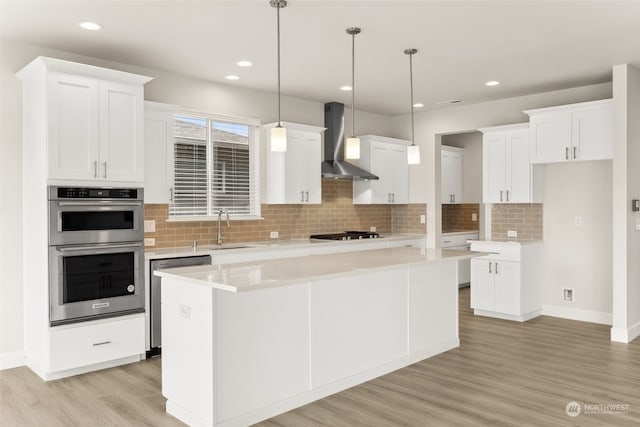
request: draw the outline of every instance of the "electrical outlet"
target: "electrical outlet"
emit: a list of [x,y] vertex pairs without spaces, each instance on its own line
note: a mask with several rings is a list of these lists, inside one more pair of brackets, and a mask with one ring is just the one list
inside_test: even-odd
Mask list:
[[574,219],[574,223],[576,227],[582,227],[582,217],[578,216],[577,215]]
[[156,221],[154,220],[144,220],[144,232],[155,232],[156,228]]
[[477,222],[478,218],[477,220],[477,213],[472,213],[471,218],[471,219],[473,222]]
[[574,289],[572,288],[563,288],[563,301],[572,302],[574,301]]
[[370,232],[376,232],[376,228],[375,226],[371,226],[370,228]]
[[190,319],[190,306],[181,304],[179,306],[179,313],[180,317],[187,319]]
[[279,232],[277,231],[274,231],[270,232],[270,238],[273,239],[277,239],[279,236]]
[[155,238],[144,238],[144,246],[146,247],[151,246],[155,246]]
[[510,237],[516,238],[518,234],[517,230],[508,230],[507,232],[507,236]]
[[426,222],[426,215],[420,215],[420,222],[421,224],[425,224]]

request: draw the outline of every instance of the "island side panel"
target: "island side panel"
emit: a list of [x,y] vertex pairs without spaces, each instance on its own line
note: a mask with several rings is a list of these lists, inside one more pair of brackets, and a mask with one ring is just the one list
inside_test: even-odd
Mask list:
[[381,366],[407,355],[407,269],[403,268],[372,273],[363,273],[356,276],[314,282],[311,286],[311,369],[312,387],[316,388]]
[[458,301],[457,264],[455,261],[412,267],[409,272],[409,352],[420,360],[459,346],[458,323]]
[[162,337],[162,393],[167,398],[166,411],[189,425],[213,426],[214,402],[214,387],[215,381],[213,369],[213,288],[207,287],[168,277],[163,277],[161,291]]
[[[214,328],[216,340],[215,361],[218,384],[216,394],[217,407],[216,422],[222,423],[260,408],[264,408],[310,390],[309,369],[309,284],[302,283],[281,287],[237,293],[215,290]],[[279,412],[274,409],[273,415]]]

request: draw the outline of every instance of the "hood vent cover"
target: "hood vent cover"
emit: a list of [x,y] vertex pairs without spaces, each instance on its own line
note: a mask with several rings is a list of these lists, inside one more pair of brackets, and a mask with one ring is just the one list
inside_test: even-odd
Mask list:
[[324,160],[321,166],[322,178],[333,179],[368,180],[375,180],[379,179],[377,176],[344,160],[345,127],[344,118],[344,104],[335,102],[325,103],[325,115],[324,126],[326,127],[324,149]]

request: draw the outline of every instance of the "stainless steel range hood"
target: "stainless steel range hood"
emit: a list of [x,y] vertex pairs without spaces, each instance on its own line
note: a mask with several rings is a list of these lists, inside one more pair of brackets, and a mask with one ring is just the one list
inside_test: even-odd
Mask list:
[[326,128],[325,134],[324,151],[324,160],[321,166],[322,178],[360,180],[375,180],[379,179],[377,176],[344,160],[345,127],[344,118],[344,104],[335,102],[325,103],[325,117],[324,124]]

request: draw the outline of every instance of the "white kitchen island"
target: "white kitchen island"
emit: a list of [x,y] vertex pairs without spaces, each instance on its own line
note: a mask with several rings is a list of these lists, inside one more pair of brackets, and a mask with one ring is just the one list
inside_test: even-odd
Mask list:
[[401,247],[337,254],[317,255],[242,263],[180,268],[155,272],[162,277],[162,380],[167,412],[190,425],[199,426],[246,426],[369,380],[458,346],[458,305],[457,260],[480,255],[447,250]]

